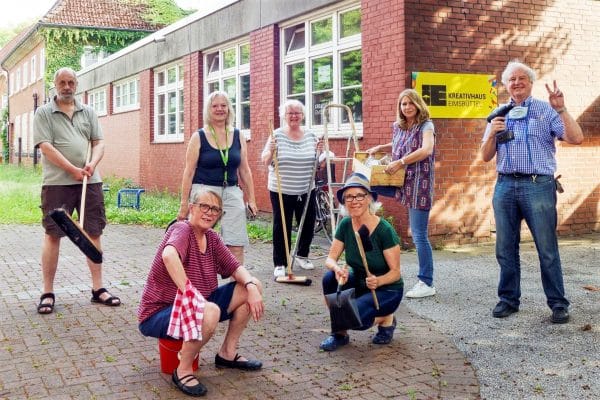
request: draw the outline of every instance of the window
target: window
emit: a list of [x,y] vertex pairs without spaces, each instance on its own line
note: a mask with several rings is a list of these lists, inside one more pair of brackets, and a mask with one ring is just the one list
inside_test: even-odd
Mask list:
[[250,76],[249,72],[250,60],[250,47],[249,43],[238,43],[226,45],[222,48],[208,52],[205,58],[206,73],[205,80],[205,96],[216,90],[221,90],[226,92],[233,105],[235,113],[234,125],[245,131],[246,138],[249,138],[250,122]]
[[184,127],[183,65],[178,64],[165,67],[155,70],[155,131],[154,140],[157,142],[164,142],[183,141]]
[[139,80],[136,78],[118,82],[113,85],[113,107],[115,113],[128,111],[136,109],[139,109]]
[[85,46],[83,52],[81,56],[80,63],[82,69],[92,65],[105,58],[110,54],[99,48],[95,48],[92,46]]
[[[339,103],[347,105],[351,110],[358,131],[362,131],[362,62],[361,39],[361,9],[355,5],[336,10],[331,9],[323,13],[316,14],[301,22],[297,21],[282,27],[281,35],[284,42],[281,47],[282,55],[282,99],[297,99],[306,105],[306,125],[313,128],[318,132],[323,130],[324,119],[322,112],[328,103]],[[334,131],[344,134],[350,133],[350,126],[347,113],[334,109],[328,119]]]
[[37,79],[37,60],[35,55],[31,57],[30,64],[30,72],[31,70],[30,77],[30,84],[33,84]]
[[16,76],[15,87],[14,86],[15,92],[16,92],[20,91],[21,87],[21,67],[19,67],[16,72]]
[[10,73],[9,80],[9,95],[11,95],[14,93],[15,85],[15,75],[14,73]]
[[107,89],[103,88],[98,90],[92,91],[88,93],[88,105],[93,108],[98,115],[99,116],[107,115],[106,96],[106,90]]
[[40,52],[40,67],[39,74],[42,79],[45,79],[45,50],[43,47]]
[[29,84],[28,74],[29,72],[29,64],[28,62],[24,62],[22,70],[23,70],[22,75],[22,88],[25,89]]

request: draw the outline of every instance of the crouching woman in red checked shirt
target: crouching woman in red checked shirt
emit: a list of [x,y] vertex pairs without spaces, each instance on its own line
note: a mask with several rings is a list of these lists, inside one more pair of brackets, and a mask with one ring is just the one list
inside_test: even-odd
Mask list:
[[[189,220],[175,223],[168,230],[158,249],[145,286],[138,311],[139,329],[143,335],[158,338],[184,338],[179,365],[173,372],[172,380],[181,391],[192,396],[203,396],[207,389],[193,374],[192,363],[203,346],[210,340],[219,322],[229,320],[229,325],[223,343],[215,357],[215,366],[222,368],[235,368],[245,370],[259,370],[263,364],[257,360],[250,360],[237,354],[239,340],[251,316],[256,322],[262,317],[264,310],[261,283],[247,271],[225,245],[218,234],[212,228],[222,215],[222,199],[214,192],[207,190],[196,193],[190,205]],[[218,287],[217,273],[223,278],[232,277],[231,282]]]

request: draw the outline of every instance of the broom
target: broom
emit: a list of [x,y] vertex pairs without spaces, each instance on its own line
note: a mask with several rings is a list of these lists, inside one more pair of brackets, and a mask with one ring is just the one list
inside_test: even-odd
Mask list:
[[[103,258],[102,253],[95,245],[91,239],[83,229],[84,222],[85,204],[87,182],[88,178],[85,174],[83,178],[81,201],[79,213],[79,224],[73,219],[64,208],[58,208],[51,211],[48,214],[57,225],[74,244],[93,262],[98,264],[102,263]],[[89,163],[91,152],[91,143],[89,141],[86,158],[86,164]]]
[[[368,264],[366,258],[365,249],[368,251],[372,250],[372,244],[369,235],[369,231],[367,227],[363,224],[355,234],[355,236],[358,246],[360,255],[368,277],[373,275],[369,272]],[[379,304],[375,290],[371,289],[372,294],[376,310],[379,310]]]
[[[287,229],[285,217],[285,212],[283,202],[283,197],[281,189],[281,180],[279,170],[277,155],[277,149],[274,149],[273,156],[274,168],[277,182],[279,206],[281,215],[283,232],[285,248],[287,268],[286,267],[287,276],[283,276],[277,277],[275,281],[281,283],[285,283],[298,284],[308,286],[313,282],[305,276],[294,276],[290,258],[290,252],[287,233]],[[269,127],[272,140],[274,140],[273,124],[271,119],[269,121]]]

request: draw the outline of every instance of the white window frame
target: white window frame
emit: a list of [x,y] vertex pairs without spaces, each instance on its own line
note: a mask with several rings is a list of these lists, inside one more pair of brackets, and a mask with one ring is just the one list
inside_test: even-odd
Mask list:
[[14,94],[15,90],[15,73],[10,73],[9,78],[9,96],[11,96]]
[[[348,1],[336,6],[280,24],[280,36],[281,40],[280,53],[281,98],[282,102],[289,98],[294,98],[300,95],[292,96],[288,94],[288,84],[287,67],[296,64],[304,64],[305,72],[305,83],[304,94],[306,112],[305,125],[321,136],[324,132],[324,124],[316,124],[313,120],[313,94],[316,92],[312,90],[312,62],[316,59],[331,56],[333,69],[332,103],[341,103],[342,89],[341,82],[342,78],[341,63],[342,54],[355,50],[362,50],[362,37],[360,33],[344,38],[340,38],[340,32],[341,26],[340,21],[341,15],[353,10],[360,9],[360,3],[356,1]],[[328,18],[332,18],[332,41],[311,46],[311,24]],[[342,123],[342,110],[334,107],[328,126],[328,135],[332,137],[346,137],[352,133],[350,122]],[[304,23],[303,27],[298,27],[298,31],[303,30],[304,34],[304,47],[289,51],[286,45],[286,29],[295,27]],[[363,127],[362,120],[354,123],[358,138],[363,136]],[[360,86],[362,90],[362,81]]]
[[16,78],[15,85],[14,90],[15,88],[15,93],[20,91],[21,89],[21,66],[19,66],[16,71]]
[[34,55],[31,57],[30,64],[30,84],[32,84],[36,82],[37,78],[37,59],[36,55]]
[[92,107],[98,116],[107,116],[107,95],[106,97],[107,87],[101,87],[103,88],[96,89],[88,92],[88,96],[87,103],[90,107]]
[[[251,114],[249,93],[250,83],[248,83],[248,95],[247,99],[242,100],[242,78],[246,78],[251,80],[250,73],[250,59],[246,64],[241,64],[241,48],[245,46],[250,46],[249,40],[245,39],[227,43],[216,48],[211,49],[204,52],[204,69],[205,73],[204,80],[204,98],[209,95],[213,86],[217,85],[219,90],[226,91],[225,82],[235,78],[235,91],[234,98],[229,96],[235,111],[234,126],[238,128],[248,141],[251,135],[249,116],[247,126],[243,126],[242,121],[243,119],[242,110],[245,109]],[[235,66],[225,69],[224,66],[224,53],[235,49]],[[218,64],[218,68],[213,68],[216,64]]]
[[29,64],[26,60],[23,64],[22,69],[22,89],[26,89],[29,84]]
[[45,78],[45,61],[46,63],[45,56],[45,48],[42,48],[40,52],[40,61],[39,65],[40,69],[40,77],[43,81]]
[[113,83],[113,113],[118,113],[131,111],[140,109],[139,94],[139,79],[137,76],[132,78],[127,78],[123,80]]
[[[155,68],[154,73],[154,142],[159,143],[163,143],[184,142],[184,111],[183,107],[184,101],[184,88],[183,63],[178,62]],[[160,97],[164,95],[164,106],[168,109],[168,104],[169,96],[175,94],[175,111],[173,112],[175,117],[175,129],[173,133],[169,133],[169,122],[168,113],[166,108],[162,114],[159,109],[160,104]],[[175,71],[175,82],[168,83],[168,77],[169,71]],[[159,87],[159,76],[164,73],[164,83]],[[161,127],[160,120],[161,116],[165,116]]]

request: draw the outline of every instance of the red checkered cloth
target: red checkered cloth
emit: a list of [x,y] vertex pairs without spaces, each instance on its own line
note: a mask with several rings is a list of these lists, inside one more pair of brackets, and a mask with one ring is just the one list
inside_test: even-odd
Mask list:
[[169,324],[167,335],[177,339],[182,337],[184,341],[197,340],[202,340],[202,333],[201,331],[204,311],[206,300],[198,290],[187,280],[184,294],[178,289],[174,302]]

